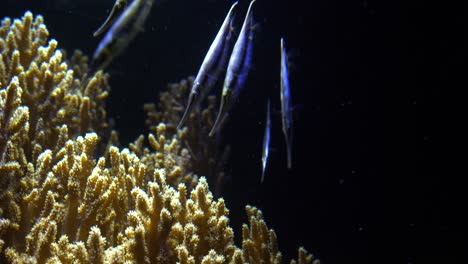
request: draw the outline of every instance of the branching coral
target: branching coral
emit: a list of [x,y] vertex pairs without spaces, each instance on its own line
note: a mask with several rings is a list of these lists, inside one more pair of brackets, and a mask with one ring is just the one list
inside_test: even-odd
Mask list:
[[215,96],[209,96],[207,100],[207,106],[204,108],[198,107],[194,109],[186,121],[186,125],[181,131],[176,131],[176,127],[182,116],[187,102],[187,95],[193,84],[194,78],[192,76],[177,83],[173,83],[168,86],[167,90],[160,93],[158,104],[149,103],[144,106],[148,116],[146,122],[151,131],[157,131],[158,123],[165,122],[167,129],[170,133],[177,133],[179,140],[183,146],[189,153],[188,157],[190,162],[187,165],[190,170],[199,175],[203,175],[208,178],[209,182],[213,184],[216,196],[220,194],[224,179],[224,165],[230,152],[230,146],[221,147],[220,140],[220,136],[212,137],[207,136],[214,123],[214,119],[216,116]]
[[190,167],[190,157],[187,149],[183,148],[180,143],[182,138],[184,137],[182,133],[172,134],[168,133],[165,123],[160,123],[155,130],[156,135],[150,133],[148,136],[148,141],[152,151],[148,147],[144,147],[144,136],[140,136],[135,142],[130,144],[129,147],[141,160],[147,169],[149,173],[145,179],[147,180],[152,179],[152,172],[159,168],[163,168],[168,171],[167,180],[172,186],[176,186],[180,183],[184,183],[191,188],[196,184],[198,177],[191,172]]
[[101,72],[92,77],[86,86],[80,84],[80,80],[74,77],[74,71],[69,69],[69,65],[62,61],[63,57],[61,52],[57,50],[58,41],[50,40],[47,44],[48,32],[42,17],[38,16],[34,19],[32,14],[27,11],[22,20],[17,19],[12,22],[9,18],[3,19],[0,31],[0,98],[0,182],[2,189],[0,194],[2,225],[0,235],[17,230],[25,212],[21,211],[21,188],[28,188],[27,175],[31,170],[41,162],[40,154],[49,151],[54,159],[69,137],[91,131],[104,131],[108,126],[105,118],[104,101],[108,93],[107,77]]
[[[267,227],[258,209],[248,206],[249,225],[244,225],[242,248],[234,245],[234,234],[229,224],[229,213],[222,198],[215,199],[209,189],[206,177],[196,177],[191,152],[180,143],[190,138],[188,130],[176,131],[171,120],[162,118],[148,137],[149,147],[145,147],[143,135],[127,148],[121,149],[111,146],[102,151],[97,150],[107,144],[101,139],[108,131],[103,101],[109,93],[108,76],[100,72],[88,78],[84,78],[87,67],[86,58],[77,52],[67,62],[54,39],[47,43],[48,33],[41,17],[27,12],[21,20],[3,19],[0,31],[0,243],[0,263],[243,263],[279,263],[281,259],[274,231]],[[312,256],[299,249],[299,263],[312,263]]]

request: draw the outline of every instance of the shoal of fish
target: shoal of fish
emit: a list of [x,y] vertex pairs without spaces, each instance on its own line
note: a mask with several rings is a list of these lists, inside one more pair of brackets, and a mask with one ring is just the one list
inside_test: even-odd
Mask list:
[[[228,59],[229,52],[234,33],[233,24],[234,12],[238,2],[234,2],[228,12],[200,67],[190,91],[186,108],[177,126],[178,130],[183,126],[186,120],[193,110],[198,107],[207,96],[220,76],[227,62],[227,67],[222,89],[220,107],[215,122],[208,136],[213,136],[220,128],[238,96],[245,85],[251,64],[255,32],[255,24],[252,11],[255,0],[251,0],[241,30]],[[126,0],[116,0],[112,9],[105,21],[93,35],[96,37],[105,33],[103,38],[98,45],[93,55],[87,74],[91,75],[99,70],[103,70],[108,67],[114,58],[121,54],[129,44],[142,29],[155,0],[134,0],[129,6]],[[284,40],[280,38],[280,93],[282,130],[285,138],[287,155],[287,168],[292,168],[292,146],[293,124],[290,88],[288,73],[288,62]],[[261,182],[263,182],[267,166],[270,146],[271,124],[270,101],[268,98],[267,105],[264,137],[262,149],[262,167]]]

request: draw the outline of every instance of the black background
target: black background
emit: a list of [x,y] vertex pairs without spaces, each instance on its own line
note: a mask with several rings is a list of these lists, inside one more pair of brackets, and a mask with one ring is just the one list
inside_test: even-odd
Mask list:
[[[428,1],[323,0],[309,1],[289,0],[257,0],[254,12],[259,25],[252,68],[246,87],[232,111],[232,117],[222,132],[232,147],[232,155],[227,169],[231,177],[223,195],[231,212],[231,223],[239,240],[241,223],[246,221],[243,207],[248,203],[260,207],[269,226],[275,229],[285,261],[295,256],[297,247],[303,245],[326,263],[467,263],[467,248],[466,187],[462,183],[467,174],[456,170],[457,160],[452,149],[463,141],[453,123],[465,123],[466,118],[456,119],[457,92],[468,87],[461,77],[466,67],[466,33],[464,7],[445,4],[430,5]],[[115,119],[123,145],[145,132],[142,103],[156,100],[158,91],[167,84],[195,74],[231,3],[220,0],[170,0],[154,7],[142,33],[110,67],[112,92],[107,105],[109,116]],[[113,0],[93,1],[24,1],[2,0],[0,16],[21,17],[26,9],[44,15],[51,37],[56,38],[61,48],[70,50],[79,48],[91,56],[100,39],[92,38],[92,33],[104,19],[113,4]],[[286,170],[286,155],[279,114],[279,40],[283,35],[293,66],[290,72],[294,110],[293,170]],[[272,150],[265,182],[260,185],[262,141],[267,97],[272,98],[273,118]],[[236,27],[239,31],[249,1],[241,0],[237,10]]]

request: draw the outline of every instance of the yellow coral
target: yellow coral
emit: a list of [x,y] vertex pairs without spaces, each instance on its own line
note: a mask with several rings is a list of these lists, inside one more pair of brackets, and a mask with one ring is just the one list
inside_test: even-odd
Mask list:
[[144,147],[144,137],[140,136],[135,142],[129,145],[130,150],[138,156],[141,160],[148,172],[145,179],[153,179],[153,171],[160,168],[164,168],[167,172],[167,182],[176,187],[180,183],[185,183],[190,189],[193,188],[199,178],[190,171],[190,156],[186,148],[183,148],[181,144],[183,136],[181,133],[177,134],[171,136],[166,129],[165,123],[160,123],[155,130],[156,135],[150,133],[148,136],[148,142],[151,147],[152,148]]
[[[29,193],[37,182],[45,181],[50,184],[51,176],[46,174],[50,163],[60,158],[59,151],[68,139],[89,131],[104,131],[108,127],[105,117],[104,104],[109,88],[107,82],[108,76],[100,72],[91,77],[87,85],[81,85],[80,79],[74,77],[74,71],[69,69],[69,65],[63,61],[62,53],[57,49],[58,43],[54,39],[47,42],[48,32],[41,16],[34,17],[27,11],[22,20],[16,19],[12,22],[9,18],[3,19],[0,31],[0,45],[1,49],[0,60],[0,99],[0,185],[2,189],[0,195],[2,206],[0,214],[4,221],[0,235],[12,233],[20,228],[24,230],[35,218],[30,217],[31,211],[24,212],[22,206],[27,200],[22,201],[21,193],[32,199],[34,193]],[[41,196],[39,201],[45,201],[47,191]],[[0,244],[6,243],[1,239]]]
[[185,168],[192,171],[196,175],[204,175],[214,187],[214,192],[217,197],[220,196],[225,175],[224,170],[224,166],[230,153],[230,146],[221,147],[218,138],[207,136],[214,123],[216,115],[216,98],[212,96],[207,97],[207,104],[205,108],[199,108],[194,109],[186,121],[186,127],[181,130],[177,131],[176,127],[181,118],[185,108],[188,93],[193,85],[194,80],[193,76],[176,83],[169,84],[166,91],[161,92],[159,96],[158,104],[151,103],[145,104],[144,108],[147,113],[147,118],[146,123],[154,133],[158,130],[158,126],[162,121],[166,124],[165,129],[168,133],[177,134],[177,139],[188,153],[184,156],[190,161],[185,164]]
[[[145,147],[143,135],[127,148],[119,149],[113,145],[103,149],[102,135],[108,132],[103,103],[108,94],[107,75],[100,72],[84,80],[87,58],[76,52],[67,62],[54,39],[47,43],[48,32],[41,17],[27,12],[21,20],[4,19],[0,28],[0,185],[0,262],[19,263],[245,263],[279,263],[281,258],[274,231],[267,228],[258,209],[248,206],[249,225],[244,225],[242,248],[235,247],[233,230],[229,225],[229,212],[222,198],[214,199],[205,177],[198,178],[193,171],[191,155],[181,142],[187,138],[187,130],[176,131],[171,120],[161,120],[147,138],[151,148]],[[300,248],[298,263],[312,263],[312,257]],[[209,114],[202,115],[207,120]]]

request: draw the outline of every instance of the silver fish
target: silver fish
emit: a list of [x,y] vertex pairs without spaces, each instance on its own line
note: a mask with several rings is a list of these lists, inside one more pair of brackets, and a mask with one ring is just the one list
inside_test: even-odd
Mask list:
[[255,28],[252,13],[252,7],[256,0],[250,1],[250,3],[242,28],[238,38],[233,49],[229,62],[226,75],[223,86],[220,107],[215,123],[208,136],[213,136],[226,116],[228,111],[239,94],[245,83],[250,67],[253,45],[254,34]]
[[177,129],[181,128],[187,117],[188,117],[194,106],[198,105],[207,95],[217,80],[222,69],[226,63],[232,31],[231,25],[233,20],[233,11],[239,2],[235,2],[231,7],[226,17],[208,51],[205,57],[192,86],[185,111],[177,127]]
[[99,44],[94,54],[91,62],[89,71],[91,74],[96,71],[107,67],[113,59],[121,53],[136,36],[138,32],[142,31],[143,25],[149,14],[154,0],[134,0],[117,19],[113,24],[103,39]]
[[93,34],[94,38],[102,34],[113,22],[125,9],[127,6],[127,0],[116,0],[112,9],[110,13],[107,18],[101,26],[101,27],[96,30]]
[[289,169],[292,167],[292,153],[291,149],[292,145],[292,136],[293,124],[291,102],[290,86],[289,82],[288,65],[287,66],[288,61],[287,57],[286,50],[283,37],[281,40],[281,65],[280,74],[281,78],[280,84],[281,110],[282,124],[282,128],[285,138],[287,150],[287,165]]
[[267,114],[265,128],[265,129],[262,152],[262,171],[261,182],[263,182],[269,153],[270,140],[271,128],[270,104],[270,100],[268,100],[267,105]]

